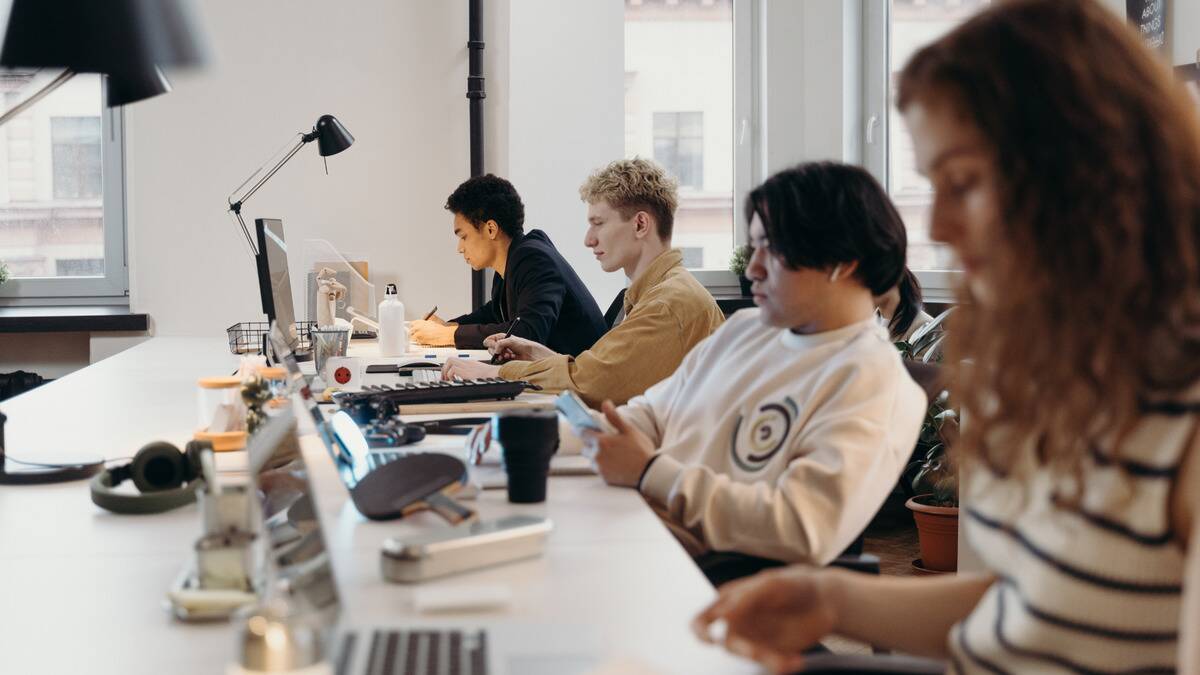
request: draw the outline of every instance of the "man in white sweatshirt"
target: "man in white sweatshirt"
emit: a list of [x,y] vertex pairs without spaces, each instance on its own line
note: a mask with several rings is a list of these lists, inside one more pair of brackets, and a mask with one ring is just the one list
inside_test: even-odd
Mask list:
[[894,286],[905,266],[905,227],[875,179],[857,167],[823,163],[802,165],[777,174],[749,195],[746,206],[754,254],[745,273],[752,281],[756,308],[739,312],[690,352],[675,373],[618,409],[606,401],[602,408],[614,433],[595,434],[595,463],[607,483],[638,488],[692,555],[734,551],[789,562],[829,563],[859,536],[891,490],[913,450],[926,405],[924,393],[909,377],[885,329],[875,318],[873,296]]

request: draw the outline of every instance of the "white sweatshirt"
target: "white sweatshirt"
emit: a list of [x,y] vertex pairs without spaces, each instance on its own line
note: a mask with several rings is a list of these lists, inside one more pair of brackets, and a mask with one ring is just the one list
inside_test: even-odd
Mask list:
[[758,308],[740,311],[690,352],[676,372],[618,410],[652,439],[659,450],[638,487],[693,555],[709,551],[733,551],[786,561],[825,564],[835,558],[861,534],[895,484],[913,450],[926,407],[924,393],[910,378],[885,330],[872,317],[844,328],[803,336],[761,323]]

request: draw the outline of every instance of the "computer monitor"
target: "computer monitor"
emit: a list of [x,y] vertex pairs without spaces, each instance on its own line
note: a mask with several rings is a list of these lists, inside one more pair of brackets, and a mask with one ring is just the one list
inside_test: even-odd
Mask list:
[[288,264],[287,250],[282,221],[278,219],[255,219],[258,248],[257,262],[259,287],[263,310],[270,322],[275,322],[283,330],[289,346],[294,350],[298,347],[298,337],[295,326],[295,315]]

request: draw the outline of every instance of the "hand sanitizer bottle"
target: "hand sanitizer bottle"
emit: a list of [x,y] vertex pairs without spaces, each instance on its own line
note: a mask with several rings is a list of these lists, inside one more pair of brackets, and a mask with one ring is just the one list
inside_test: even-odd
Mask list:
[[405,310],[403,303],[398,299],[397,288],[395,284],[387,284],[385,291],[385,298],[378,306],[379,336],[379,343],[380,355],[386,357],[403,355],[407,352],[409,340],[407,329],[404,322]]

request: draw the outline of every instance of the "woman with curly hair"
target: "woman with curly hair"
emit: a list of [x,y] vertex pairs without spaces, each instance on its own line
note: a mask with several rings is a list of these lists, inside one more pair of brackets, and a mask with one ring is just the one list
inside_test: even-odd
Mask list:
[[927,578],[872,578],[794,567],[728,585],[695,623],[705,636],[711,621],[726,621],[726,646],[783,671],[799,666],[803,650],[828,633],[836,633],[902,651],[947,659],[957,672],[1200,672],[1200,123],[1182,88],[1133,31],[1093,0],[1012,0],[982,13],[914,56],[900,76],[898,103],[915,142],[917,165],[936,187],[931,235],[955,248],[965,271],[961,310],[952,318],[948,362],[957,364],[953,386],[966,421],[957,449],[965,482],[962,511],[969,542],[987,565],[987,573]]

